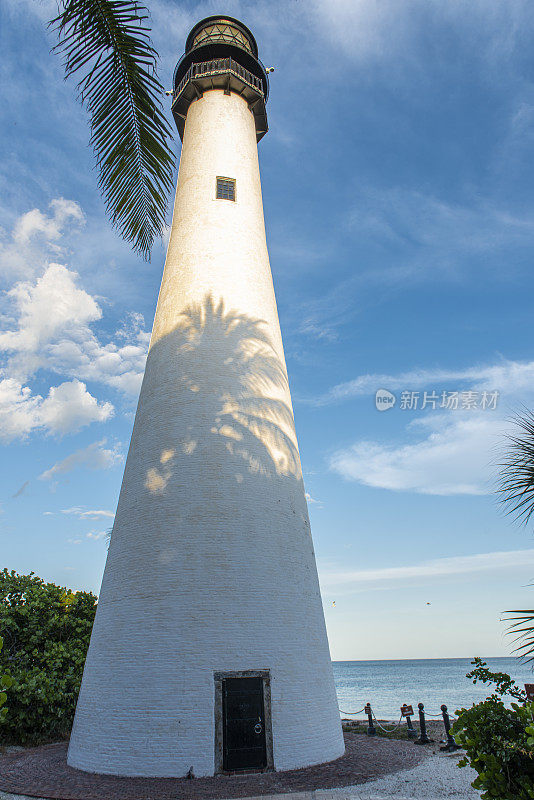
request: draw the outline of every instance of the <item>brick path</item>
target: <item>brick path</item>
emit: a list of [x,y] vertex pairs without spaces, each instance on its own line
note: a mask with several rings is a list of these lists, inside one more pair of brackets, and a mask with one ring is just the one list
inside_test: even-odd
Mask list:
[[414,767],[430,755],[425,748],[416,747],[410,742],[382,739],[347,733],[345,737],[347,751],[344,756],[328,764],[285,772],[278,772],[237,776],[221,776],[191,780],[180,778],[125,778],[84,773],[66,765],[67,743],[48,745],[19,752],[0,755],[0,790],[16,794],[65,800],[203,800],[209,798],[238,798],[294,792],[302,792],[354,785],[394,772]]

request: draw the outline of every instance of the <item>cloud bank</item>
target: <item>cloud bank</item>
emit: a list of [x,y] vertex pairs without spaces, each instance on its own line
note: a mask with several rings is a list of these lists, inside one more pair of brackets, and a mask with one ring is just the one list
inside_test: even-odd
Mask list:
[[[107,422],[115,412],[111,400],[95,397],[87,386],[87,382],[118,391],[127,396],[135,396],[139,391],[144,369],[149,338],[142,315],[132,312],[111,336],[104,338],[95,332],[94,325],[102,321],[101,299],[84,290],[77,272],[56,259],[66,255],[61,240],[68,228],[85,224],[84,212],[76,202],[58,197],[50,203],[48,213],[35,208],[16,219],[10,237],[0,242],[0,275],[9,280],[15,274],[24,276],[4,293],[0,307],[0,353],[3,357],[0,369],[0,439],[6,442],[25,438],[35,432],[63,436],[77,431],[89,424]],[[51,384],[50,373],[64,379],[56,385],[51,385],[46,396],[36,393],[29,382],[44,372]]]
[[[42,480],[50,480],[66,474],[79,467],[86,467],[94,470],[107,469],[124,459],[117,449],[105,448],[106,439],[102,439],[72,453],[42,473],[39,477]],[[70,512],[74,513],[74,509],[71,509]]]
[[501,392],[497,410],[460,410],[423,412],[414,418],[409,412],[396,409],[385,412],[407,414],[403,442],[387,442],[368,439],[359,440],[337,450],[328,458],[330,469],[345,478],[369,487],[436,495],[481,495],[490,493],[494,487],[496,466],[504,436],[512,428],[510,417],[514,408],[534,405],[534,362],[521,362],[502,359],[498,364],[481,365],[460,369],[413,370],[396,375],[367,374],[337,385],[312,403],[326,405],[375,394],[378,387],[393,391],[432,390],[445,385],[456,390],[465,388],[477,392]]
[[32,393],[31,389],[12,378],[0,379],[0,440],[6,443],[18,438],[25,438],[34,431],[41,430],[48,434],[62,435],[75,432],[93,422],[104,422],[113,415],[113,405],[108,402],[99,402],[87,390],[86,384],[78,380],[72,380],[50,388],[47,397]]
[[394,585],[404,582],[425,579],[435,579],[439,577],[451,577],[481,572],[515,570],[520,567],[534,567],[534,549],[511,551],[500,551],[461,556],[456,556],[430,560],[419,564],[375,569],[359,570],[328,569],[321,572],[321,583],[324,589],[332,589],[345,584],[349,584],[356,588],[361,585],[390,583]]

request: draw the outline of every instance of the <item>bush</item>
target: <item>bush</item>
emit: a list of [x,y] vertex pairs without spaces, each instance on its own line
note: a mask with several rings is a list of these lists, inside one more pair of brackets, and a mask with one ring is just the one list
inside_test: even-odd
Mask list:
[[6,673],[12,680],[9,690],[9,713],[5,716],[0,732],[4,743],[35,744],[57,740],[66,737],[70,733],[86,655],[98,599],[90,592],[74,592],[44,581],[33,574],[23,575],[4,569],[0,574],[0,629],[3,639],[3,648],[0,653],[0,674]]
[[[10,688],[12,684],[12,679],[9,675],[5,674],[6,675],[0,675],[0,724],[4,721],[7,715],[8,708],[5,704],[7,700],[7,693],[3,690]],[[3,646],[3,640],[0,636],[0,652]]]
[[[451,729],[456,741],[466,750],[466,755],[458,764],[462,767],[470,764],[478,774],[471,786],[482,792],[483,800],[534,800],[534,703],[527,703],[525,694],[506,673],[492,673],[480,658],[474,659],[475,669],[466,676],[478,681],[496,684],[495,691],[485,701],[475,704],[470,708],[457,711],[458,718]],[[524,704],[512,703],[510,708],[506,707],[502,699],[507,694]]]

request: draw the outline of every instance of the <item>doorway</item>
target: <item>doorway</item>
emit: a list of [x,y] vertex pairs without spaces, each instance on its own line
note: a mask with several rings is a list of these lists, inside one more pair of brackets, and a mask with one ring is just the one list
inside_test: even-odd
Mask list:
[[270,686],[269,671],[264,670],[215,674],[216,692],[215,720],[216,724],[216,743],[215,764],[217,772],[262,771],[273,768],[272,759],[272,740],[270,710]]

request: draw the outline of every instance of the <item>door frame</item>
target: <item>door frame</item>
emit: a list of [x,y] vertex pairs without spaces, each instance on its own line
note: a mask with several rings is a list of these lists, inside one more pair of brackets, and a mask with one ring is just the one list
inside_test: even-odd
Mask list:
[[271,706],[271,681],[269,669],[228,671],[214,671],[215,695],[215,703],[214,707],[215,719],[215,774],[233,774],[223,768],[223,680],[233,678],[261,678],[263,683],[264,720],[265,728],[266,760],[266,767],[258,770],[245,770],[237,772],[265,772],[274,770]]

